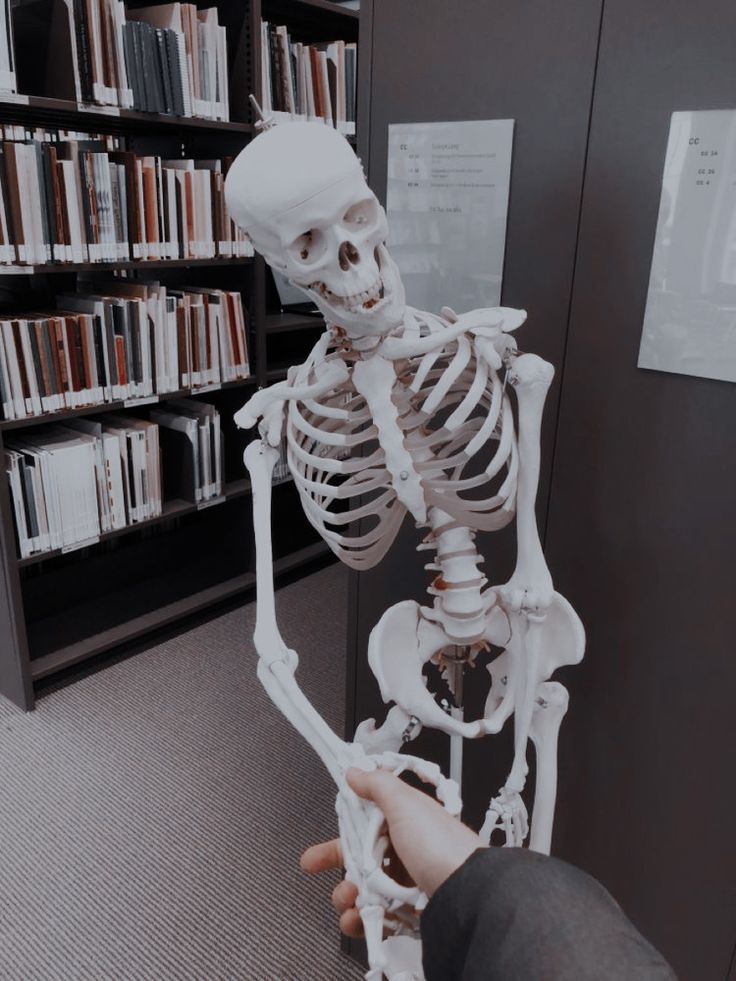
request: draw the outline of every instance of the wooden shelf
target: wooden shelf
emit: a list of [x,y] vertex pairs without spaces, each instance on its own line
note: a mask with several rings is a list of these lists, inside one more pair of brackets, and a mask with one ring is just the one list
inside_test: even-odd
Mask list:
[[[255,575],[251,572],[246,572],[127,621],[127,622],[46,654],[31,661],[31,677],[37,681],[89,658],[103,653],[159,628],[167,626],[184,617],[236,595],[254,588],[256,583]],[[282,576],[318,560],[327,558],[330,554],[328,546],[320,541],[274,561],[274,577]]]
[[279,13],[283,16],[296,13],[313,14],[317,12],[325,13],[332,17],[343,18],[346,25],[353,21],[359,21],[360,11],[347,8],[340,4],[331,2],[331,0],[262,0],[262,8],[264,17]]
[[271,334],[312,329],[325,329],[325,324],[321,315],[310,316],[288,313],[283,313],[266,315],[264,319],[264,327],[267,334]]
[[[99,543],[157,525],[168,520],[211,508],[234,498],[249,494],[251,489],[250,480],[243,478],[224,485],[222,496],[213,500],[197,503],[176,499],[163,502],[162,513],[146,520],[133,523],[118,529],[100,534],[99,538],[85,547],[94,547]],[[17,565],[23,568],[80,550],[73,547],[69,549],[56,549],[37,553],[26,558],[17,558]]]
[[252,375],[247,378],[234,381],[224,382],[219,385],[192,389],[187,388],[159,394],[138,401],[134,399],[123,401],[121,400],[75,408],[71,408],[21,419],[0,420],[0,431],[28,428],[51,423],[61,422],[65,419],[114,411],[119,412],[129,408],[156,404],[179,398],[202,395],[217,391],[255,385],[257,380]]
[[[121,647],[222,601],[247,593],[255,587],[253,531],[249,505],[250,483],[242,466],[242,448],[252,436],[238,431],[233,419],[234,409],[258,387],[287,377],[287,365],[299,362],[324,325],[321,319],[287,313],[267,317],[266,309],[278,309],[278,299],[267,295],[263,257],[217,257],[210,258],[0,265],[0,282],[5,284],[7,310],[35,308],[79,275],[134,269],[157,278],[166,270],[182,270],[168,278],[195,286],[222,287],[240,278],[247,281],[248,336],[253,374],[249,379],[157,395],[154,399],[126,400],[68,409],[23,419],[0,420],[0,439],[72,418],[126,411],[182,397],[204,397],[217,390],[224,442],[223,473],[240,478],[227,483],[219,499],[199,505],[177,498],[166,500],[160,515],[102,535],[76,550],[56,550],[18,559],[10,485],[0,480],[0,606],[8,612],[0,645],[0,692],[26,710],[32,709],[37,683],[63,670]],[[67,98],[0,95],[0,122],[31,131],[37,128],[113,135],[125,150],[165,157],[224,158],[235,154],[256,132],[251,122],[223,122],[77,104],[73,85],[48,89]],[[214,0],[227,31],[232,115],[238,121],[252,118],[246,93],[258,91],[260,82],[260,13],[268,21],[287,24],[296,41],[358,41],[360,13],[326,0],[267,0],[251,5],[238,0]],[[274,575],[293,573],[333,556],[299,508],[291,476],[274,481]],[[23,41],[29,88],[44,81],[36,70],[33,32]]]
[[107,262],[79,263],[51,263],[35,265],[8,265],[0,264],[0,275],[13,276],[86,272],[91,271],[107,271],[121,269],[133,269],[146,270],[155,269],[245,265],[253,262],[253,257],[216,257],[212,258],[192,259],[144,260],[118,260]]
[[324,41],[339,38],[348,41],[357,41],[358,37],[360,15],[358,11],[344,8],[327,0],[261,0],[261,6],[263,19],[275,23],[286,24],[294,38],[303,41]]
[[158,134],[163,129],[175,134],[179,131],[205,131],[208,135],[227,134],[251,134],[253,129],[250,123],[218,121],[193,117],[183,117],[76,103],[68,100],[35,96],[24,96],[10,97],[6,96],[0,98],[0,119],[4,122],[18,122],[59,128],[84,129],[88,127],[104,132],[137,132],[155,130]]

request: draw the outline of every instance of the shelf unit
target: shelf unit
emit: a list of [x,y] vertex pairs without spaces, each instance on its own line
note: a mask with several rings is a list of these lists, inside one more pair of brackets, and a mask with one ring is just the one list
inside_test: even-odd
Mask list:
[[[70,551],[57,550],[22,559],[18,557],[10,495],[4,468],[0,472],[0,692],[26,710],[33,709],[38,687],[63,670],[116,650],[217,603],[247,594],[255,586],[250,487],[242,463],[242,451],[252,435],[236,429],[231,417],[255,389],[284,378],[288,364],[301,361],[324,327],[321,319],[281,311],[266,264],[258,254],[253,259],[229,258],[19,266],[0,266],[0,311],[33,301],[34,308],[75,287],[77,274],[109,270],[141,271],[171,285],[215,286],[241,291],[248,316],[251,378],[207,389],[185,390],[160,396],[160,402],[187,395],[215,403],[220,413],[225,443],[223,494],[217,500],[199,505],[176,499],[166,501],[161,515],[100,536],[95,542]],[[41,95],[0,97],[0,123],[123,135],[128,148],[142,154],[206,158],[234,156],[255,133],[248,96],[260,77],[260,17],[287,25],[294,38],[301,41],[358,40],[359,14],[322,0],[198,0],[201,7],[217,5],[220,22],[227,26],[231,123],[87,106]],[[330,552],[305,519],[291,479],[274,484],[274,566],[276,576],[298,573],[330,557]],[[74,417],[114,411],[146,415],[151,399],[64,410],[29,419],[0,421],[0,452],[7,434]],[[131,7],[147,4],[152,0],[132,0]]]

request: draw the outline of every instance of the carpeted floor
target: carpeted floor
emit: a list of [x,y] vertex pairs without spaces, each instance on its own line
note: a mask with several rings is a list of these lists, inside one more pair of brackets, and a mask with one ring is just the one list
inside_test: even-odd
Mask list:
[[[309,879],[298,868],[298,856],[306,845],[334,835],[333,786],[316,758],[268,701],[255,677],[254,608],[251,603],[45,697],[28,716],[2,701],[0,712],[0,978],[21,981],[337,981],[361,978],[361,971],[340,952],[336,920],[328,898],[338,875]],[[278,614],[285,640],[301,654],[299,681],[336,730],[342,731],[347,578],[344,568],[334,565],[277,592]]]

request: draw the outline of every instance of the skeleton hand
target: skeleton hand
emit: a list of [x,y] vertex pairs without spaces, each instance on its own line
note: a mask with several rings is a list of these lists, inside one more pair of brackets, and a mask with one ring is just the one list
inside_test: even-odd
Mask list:
[[[350,787],[362,799],[374,802],[384,813],[393,850],[411,879],[427,896],[431,896],[439,887],[481,844],[479,837],[428,795],[411,787],[386,770],[363,771],[351,768],[346,775]],[[361,936],[363,931],[360,914],[356,906],[359,891],[353,883],[345,879],[333,891],[333,903],[340,917],[340,929],[349,936]],[[301,859],[301,866],[306,871],[314,873],[343,865],[343,855],[337,840],[307,848]]]
[[483,825],[479,833],[479,838],[483,844],[489,844],[493,833],[498,828],[504,831],[505,837],[504,847],[521,847],[529,831],[528,816],[526,807],[519,793],[503,788],[497,796],[491,800]]

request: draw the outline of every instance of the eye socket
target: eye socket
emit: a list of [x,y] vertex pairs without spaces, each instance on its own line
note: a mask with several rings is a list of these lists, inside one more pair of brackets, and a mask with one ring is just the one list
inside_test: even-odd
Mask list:
[[302,264],[308,265],[318,260],[323,256],[325,249],[325,244],[324,237],[320,231],[315,229],[311,229],[297,237],[288,248],[289,253],[294,260]]
[[378,204],[374,198],[368,198],[353,205],[347,210],[343,217],[343,223],[347,225],[357,226],[366,225],[374,223],[377,217]]

